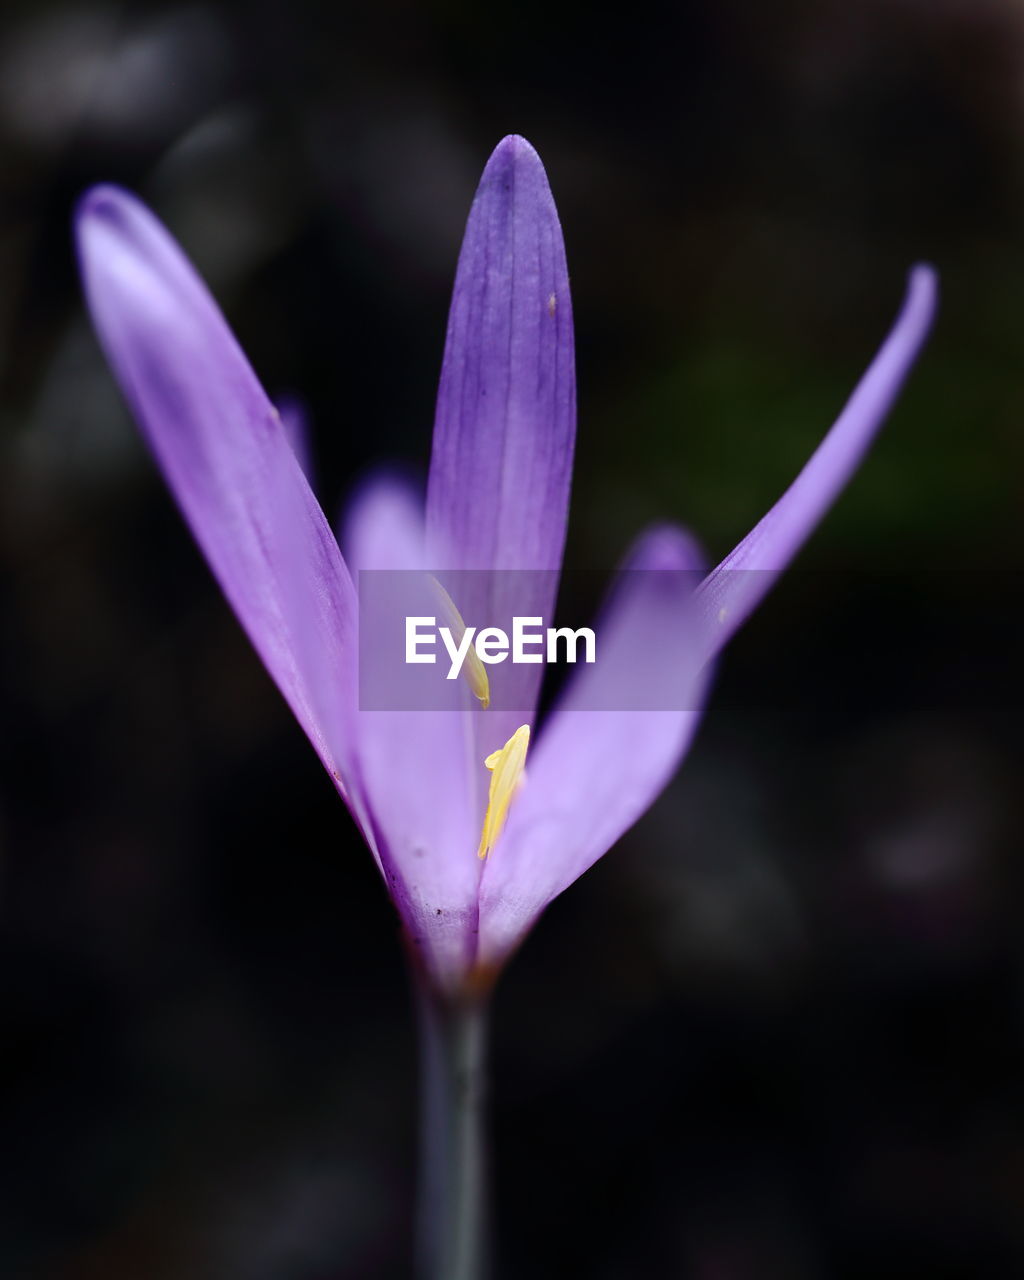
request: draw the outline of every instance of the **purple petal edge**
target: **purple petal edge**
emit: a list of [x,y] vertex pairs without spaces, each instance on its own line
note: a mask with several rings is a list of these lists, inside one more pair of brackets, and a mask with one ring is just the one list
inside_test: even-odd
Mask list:
[[[370,811],[388,887],[404,922],[412,951],[439,989],[457,990],[475,951],[480,865],[474,854],[479,832],[470,784],[472,763],[468,757],[468,725],[463,714],[452,709],[361,710],[357,714],[357,744],[360,778]],[[423,511],[421,495],[406,477],[391,471],[379,471],[364,479],[354,491],[344,519],[344,546],[354,573],[361,575],[360,592],[362,642],[378,649],[373,606],[367,602],[366,574],[384,573],[404,597],[404,578],[420,579],[423,553]],[[409,600],[411,612],[423,612]],[[455,690],[456,706],[462,690]]]
[[[577,668],[527,760],[525,786],[511,808],[506,831],[489,857],[481,884],[480,963],[485,970],[500,966],[549,903],[612,847],[651,805],[674,772],[690,744],[701,717],[711,669],[698,673],[688,653],[687,637],[694,624],[694,584],[705,562],[693,539],[681,529],[663,525],[639,537],[596,623],[599,658],[597,665]],[[664,710],[643,709],[633,702],[639,678],[658,691],[671,681],[675,689]]]
[[927,337],[936,313],[938,286],[935,270],[926,265],[917,265],[910,273],[905,301],[890,333],[835,423],[787,491],[736,548],[712,571],[697,593],[703,613],[704,656],[713,657],[758,606],[853,475],[885,419]]
[[[468,623],[483,627],[507,616],[551,616],[564,547],[576,426],[574,343],[569,283],[561,227],[543,166],[534,148],[521,137],[506,137],[487,161],[469,214],[454,286],[437,403],[426,507],[428,561],[433,570],[484,570],[459,606]],[[505,673],[504,704],[517,709],[498,726],[499,712],[491,716],[496,736],[533,715],[540,675],[538,666],[521,665]]]
[[185,518],[244,629],[342,793],[353,803],[347,727],[354,689],[355,601],[351,581],[332,533],[290,447],[282,424],[208,291],[166,229],[137,198],[115,186],[99,186],[84,194],[74,214],[77,248],[87,300],[103,348]]
[[311,435],[308,415],[305,405],[297,396],[288,394],[278,396],[276,405],[287,440],[311,488],[315,489],[316,482]]

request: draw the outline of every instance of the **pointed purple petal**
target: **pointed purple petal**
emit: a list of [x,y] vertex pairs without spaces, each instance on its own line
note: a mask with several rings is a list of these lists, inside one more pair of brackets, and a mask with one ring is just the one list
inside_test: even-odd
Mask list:
[[936,311],[937,281],[931,267],[917,266],[911,274],[903,307],[888,337],[830,431],[787,491],[746,537],[709,576],[699,593],[704,623],[704,651],[709,657],[717,653],[759,604],[854,473],[892,405],[929,332]]
[[[82,199],[76,214],[78,250],[86,294],[97,332],[126,397],[203,552],[242,625],[336,782],[349,782],[345,743],[336,710],[351,702],[354,688],[355,604],[353,588],[335,540],[289,446],[280,421],[210,295],[166,230],[136,198],[114,187],[96,187]],[[335,689],[321,687],[328,672]],[[327,713],[327,698],[338,697]]]
[[558,569],[562,559],[575,429],[575,384],[571,306],[561,229],[543,166],[529,142],[514,136],[501,141],[486,165],[468,220],[454,288],[437,408],[427,506],[428,531],[433,546],[455,559],[443,567],[473,568]]
[[[470,770],[468,719],[461,707],[465,693],[458,685],[452,689],[452,709],[398,711],[360,710],[358,716],[359,773],[373,821],[385,876],[417,955],[437,986],[455,990],[475,954],[480,866],[475,850],[479,833]],[[343,542],[356,573],[392,571],[396,584],[421,583],[424,532],[422,502],[408,482],[387,473],[362,484],[346,514]],[[421,608],[414,597],[402,610],[419,614],[435,605],[430,593]],[[373,625],[370,612],[361,625]]]
[[[503,616],[550,616],[564,548],[575,431],[575,377],[571,301],[561,229],[543,166],[530,144],[515,135],[500,142],[484,170],[467,223],[453,294],[437,406],[427,503],[428,546],[433,569],[550,570],[548,575],[515,574],[481,575],[474,591],[456,601],[470,626],[501,625]],[[521,719],[532,715],[541,668],[507,663],[496,678],[510,682],[502,702],[515,704]]]
[[[708,673],[697,675],[686,641],[692,628],[694,575],[702,564],[693,540],[675,528],[659,528],[641,537],[627,563],[627,572],[596,625],[598,661],[594,667],[580,666],[526,762],[526,782],[512,805],[506,831],[488,859],[481,886],[480,961],[485,968],[502,963],[548,903],[602,856],[651,804],[677,768],[699,722]],[[666,690],[666,703],[675,710],[630,710],[638,685],[638,675],[656,690]]]

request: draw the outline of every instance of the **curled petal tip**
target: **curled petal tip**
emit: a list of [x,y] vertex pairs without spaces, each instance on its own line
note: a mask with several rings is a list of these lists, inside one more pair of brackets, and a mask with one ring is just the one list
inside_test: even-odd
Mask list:
[[634,549],[633,557],[625,562],[624,569],[656,570],[672,572],[704,570],[708,561],[696,538],[686,530],[674,524],[662,523],[650,527]]
[[908,284],[910,288],[922,289],[927,288],[937,291],[938,283],[938,274],[936,269],[932,264],[925,262],[920,262],[913,265],[908,273]]
[[109,197],[109,193],[115,189],[106,184],[97,184],[85,190],[78,198],[75,203],[74,213],[76,221],[101,210],[103,205]]
[[76,246],[88,296],[95,303],[94,288],[109,292],[109,285],[102,282],[119,273],[139,280],[168,258],[166,244],[171,244],[170,257],[176,257],[179,252],[152,213],[134,194],[114,184],[103,183],[91,187],[80,196],[74,208],[73,223]]
[[77,227],[82,227],[87,221],[115,217],[126,206],[138,206],[138,201],[130,193],[114,184],[100,183],[86,190],[77,200],[74,211],[74,222]]
[[923,321],[926,328],[930,328],[934,318],[938,303],[939,281],[937,270],[929,263],[918,263],[913,266],[908,274],[907,293],[905,304],[905,310],[916,310],[923,313]]

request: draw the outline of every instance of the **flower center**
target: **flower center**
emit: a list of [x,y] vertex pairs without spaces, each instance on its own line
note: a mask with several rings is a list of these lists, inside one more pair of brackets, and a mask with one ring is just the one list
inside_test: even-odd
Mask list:
[[479,858],[484,859],[494,846],[503,830],[511,802],[524,777],[524,769],[530,734],[529,725],[521,725],[502,748],[490,754],[484,761],[486,768],[491,771],[487,809],[485,814],[478,853]]

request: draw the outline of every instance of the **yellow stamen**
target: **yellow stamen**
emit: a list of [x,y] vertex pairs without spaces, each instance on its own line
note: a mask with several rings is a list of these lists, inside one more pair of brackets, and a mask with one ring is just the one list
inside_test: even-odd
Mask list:
[[491,771],[488,800],[477,856],[482,859],[493,849],[504,827],[511,802],[523,779],[525,760],[529,743],[530,729],[528,725],[521,725],[502,748],[490,754],[484,761],[486,768]]
[[[489,681],[485,667],[472,644],[468,651],[462,667],[462,672],[473,693],[480,702],[482,709],[488,709],[490,701]],[[466,629],[465,623],[457,607],[451,597],[437,578],[430,574],[430,579],[444,617],[444,623],[452,633],[452,638],[456,646],[461,646]]]

